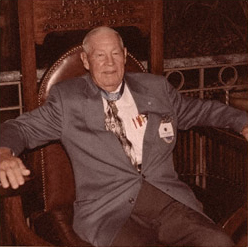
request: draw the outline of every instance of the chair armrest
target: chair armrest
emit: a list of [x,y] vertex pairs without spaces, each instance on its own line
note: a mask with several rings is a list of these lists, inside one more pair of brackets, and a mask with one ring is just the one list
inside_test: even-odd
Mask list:
[[209,127],[194,127],[192,128],[194,131],[207,136],[213,139],[219,139],[217,140],[223,143],[228,143],[228,145],[230,145],[238,147],[241,145],[247,147],[248,145],[248,144],[244,137],[240,134],[230,129],[223,128]]
[[223,229],[230,235],[234,234],[235,231],[246,221],[247,221],[247,216],[248,212],[247,207],[248,206],[244,205],[237,210],[229,217],[221,222],[219,223],[221,224]]
[[[34,177],[25,177],[25,184],[16,189],[9,188],[5,189],[0,186],[0,197],[2,204],[2,208],[3,212],[1,216],[1,225],[4,226],[3,230],[6,235],[10,235],[12,240],[6,240],[9,241],[14,241],[14,244],[18,245],[33,246],[52,246],[52,244],[44,240],[34,233],[27,223],[27,219],[26,219],[22,202],[22,195],[24,195],[33,192],[34,187]],[[13,243],[5,243],[8,245]]]
[[39,215],[33,220],[33,224],[35,229],[39,236],[43,238],[57,246],[57,245],[62,246],[92,246],[92,245],[82,240],[74,231],[72,225],[72,218],[73,213],[71,207],[65,207],[65,208],[54,210],[49,212],[45,212],[39,213]]
[[25,218],[23,210],[21,196],[19,195],[14,195],[16,196],[4,197],[3,196],[4,224],[7,232],[11,234],[11,235],[14,239],[14,243],[17,245],[34,246],[51,246],[52,244],[44,240],[38,236],[31,230],[27,224],[26,218]]
[[231,215],[231,216],[227,218],[222,220],[219,224],[224,230],[228,235],[232,237],[237,247],[238,246],[247,246],[247,218],[248,212],[247,205],[246,203],[242,206]]

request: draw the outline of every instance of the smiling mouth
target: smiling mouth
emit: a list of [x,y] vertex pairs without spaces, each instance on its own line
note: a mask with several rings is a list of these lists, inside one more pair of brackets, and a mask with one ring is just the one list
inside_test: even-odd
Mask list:
[[105,71],[104,74],[110,75],[115,73],[117,71]]

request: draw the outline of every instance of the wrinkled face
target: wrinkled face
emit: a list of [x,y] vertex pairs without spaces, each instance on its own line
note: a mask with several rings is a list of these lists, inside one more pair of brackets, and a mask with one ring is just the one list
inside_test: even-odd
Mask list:
[[83,62],[85,68],[90,71],[92,77],[94,82],[100,87],[105,90],[110,92],[116,90],[121,83],[123,79],[127,52],[126,48],[123,48],[118,37],[115,33],[111,32],[100,32],[91,36],[87,44],[87,51],[81,54],[81,58]]

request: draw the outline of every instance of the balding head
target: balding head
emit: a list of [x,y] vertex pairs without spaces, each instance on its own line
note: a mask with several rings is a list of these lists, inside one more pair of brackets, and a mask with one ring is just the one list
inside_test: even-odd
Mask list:
[[91,38],[94,36],[102,34],[114,34],[116,35],[120,42],[120,45],[123,49],[124,48],[124,44],[122,39],[119,33],[113,29],[109,27],[105,26],[101,26],[96,28],[91,30],[91,31],[87,33],[83,41],[82,45],[85,52],[88,53],[90,49],[90,46]]

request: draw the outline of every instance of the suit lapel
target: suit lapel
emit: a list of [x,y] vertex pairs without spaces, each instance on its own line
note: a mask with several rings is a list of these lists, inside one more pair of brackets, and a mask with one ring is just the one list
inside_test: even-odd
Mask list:
[[88,74],[86,78],[87,82],[87,86],[84,91],[85,97],[86,95],[86,99],[83,103],[83,110],[85,113],[85,117],[86,125],[90,128],[88,129],[101,130],[105,130],[105,126],[104,123],[105,117],[103,103],[102,98],[100,92],[98,88],[92,80],[89,74]]
[[160,115],[156,113],[156,111],[158,103],[156,99],[152,97],[133,93],[133,95],[135,102],[136,102],[139,114],[144,114],[148,116],[148,119],[144,137],[143,144],[143,154],[142,161],[143,171],[145,170],[146,166],[149,162],[149,156],[153,147],[153,141],[158,131],[161,120],[161,119]]

